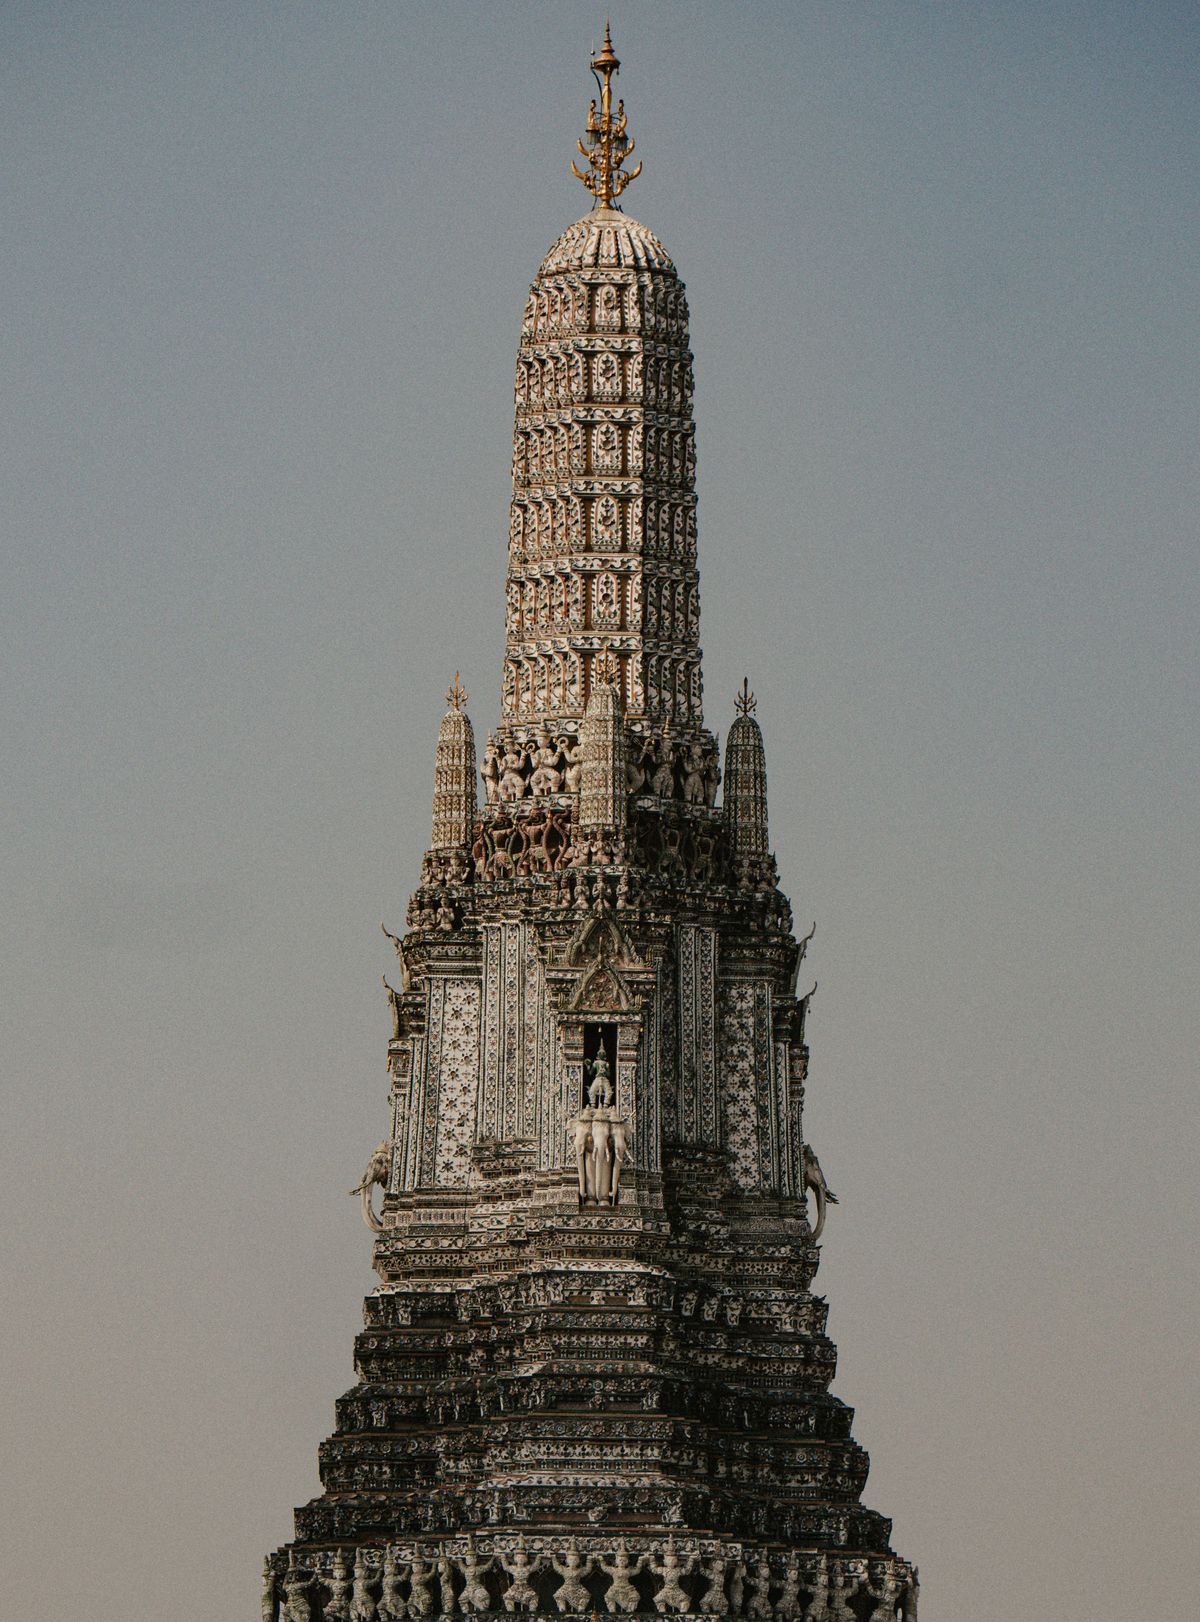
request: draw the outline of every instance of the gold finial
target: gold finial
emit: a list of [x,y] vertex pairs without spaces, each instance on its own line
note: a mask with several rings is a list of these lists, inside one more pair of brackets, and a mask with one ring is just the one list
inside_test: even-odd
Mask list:
[[470,696],[461,684],[458,671],[455,671],[453,683],[446,693],[446,700],[451,709],[460,712]]
[[736,697],[736,707],[740,716],[749,716],[756,710],[756,699],[754,693],[749,689],[748,678],[744,677],[742,690]]
[[593,57],[590,66],[601,93],[599,114],[594,98],[591,103],[584,139],[576,141],[581,154],[590,166],[583,172],[572,159],[571,170],[592,194],[598,206],[611,207],[629,183],[641,173],[641,161],[627,174],[622,167],[635,148],[635,142],[627,133],[627,120],[621,99],[613,113],[611,81],[619,71],[620,63],[613,49],[608,21],[601,50]]

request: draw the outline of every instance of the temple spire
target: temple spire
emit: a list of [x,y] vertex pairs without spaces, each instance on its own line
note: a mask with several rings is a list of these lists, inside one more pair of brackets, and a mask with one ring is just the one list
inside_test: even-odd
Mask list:
[[790,909],[769,851],[764,744],[746,682],[730,729],[722,807],[717,741],[703,725],[691,358],[684,286],[660,241],[611,203],[626,182],[624,113],[610,93],[618,62],[606,29],[583,169],[597,205],[566,229],[541,261],[527,300],[517,359],[501,721],[487,741],[478,806],[473,733],[457,676],[437,733],[432,836],[408,909],[387,1045],[388,1130],[355,1189],[374,1239],[379,1286],[367,1297],[355,1371],[320,1457],[321,1494],[296,1510],[294,1540],[271,1558],[261,1593],[261,1621],[562,1622],[879,1622],[916,1622],[916,1571],[890,1550],[891,1522],[860,1502],[869,1460],[850,1434],[851,1410],[828,1393],[836,1362],[823,1300],[811,1294],[823,1202],[834,1201],[804,1130],[809,1054]]
[[599,654],[610,650],[618,660],[624,717],[634,732],[659,732],[667,722],[683,743],[702,728],[692,367],[685,291],[666,249],[646,228],[610,204],[631,171],[624,112],[611,93],[617,59],[608,33],[593,60],[603,95],[592,106],[587,164],[576,167],[598,204],[566,230],[543,258],[530,289],[517,357],[502,719],[507,725],[577,735]]
[[596,100],[591,101],[585,136],[577,141],[579,152],[587,161],[589,168],[581,171],[572,159],[571,170],[595,198],[598,207],[612,207],[627,185],[641,173],[641,161],[627,174],[622,167],[634,150],[635,142],[627,133],[627,121],[622,100],[618,100],[614,114],[612,102],[612,79],[619,73],[620,63],[613,49],[609,25],[607,20],[603,45],[589,65],[601,94],[598,113]]
[[446,695],[448,708],[440,724],[436,750],[433,810],[432,850],[438,852],[469,848],[476,811],[476,760],[473,730],[464,708],[468,695],[462,687],[456,671],[453,684]]
[[761,731],[753,714],[757,703],[746,678],[736,700],[737,716],[729,731],[726,748],[724,807],[734,878],[738,886],[751,887],[767,878],[774,881],[774,865],[769,849],[765,755]]
[[582,722],[580,755],[581,761],[579,823],[581,827],[603,827],[619,831],[624,828],[627,817],[627,781],[624,727],[618,683],[619,667],[610,653],[601,654],[595,668],[595,679]]

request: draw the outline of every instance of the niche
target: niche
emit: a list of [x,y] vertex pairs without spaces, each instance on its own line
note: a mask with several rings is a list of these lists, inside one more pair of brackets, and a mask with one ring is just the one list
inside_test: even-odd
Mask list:
[[613,1023],[586,1023],[584,1027],[584,1060],[583,1095],[581,1106],[589,1102],[589,1090],[596,1076],[597,1061],[602,1054],[607,1066],[607,1080],[612,1090],[610,1101],[615,1103],[617,1046],[617,1026]]

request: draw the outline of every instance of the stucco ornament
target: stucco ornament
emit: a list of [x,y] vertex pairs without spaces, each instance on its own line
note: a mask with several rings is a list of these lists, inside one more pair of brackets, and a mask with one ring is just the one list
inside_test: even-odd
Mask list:
[[599,1560],[600,1568],[611,1579],[605,1595],[606,1609],[611,1613],[629,1614],[639,1609],[640,1597],[633,1579],[650,1563],[651,1555],[647,1552],[632,1558],[625,1541],[617,1542],[612,1561]]
[[344,1551],[339,1549],[336,1554],[331,1574],[323,1581],[327,1596],[323,1605],[322,1622],[350,1622],[350,1604],[353,1584],[350,1568],[347,1564]]
[[386,1188],[389,1176],[393,1144],[385,1138],[378,1144],[369,1161],[359,1184],[349,1191],[352,1196],[357,1195],[361,1197],[363,1220],[372,1231],[382,1232],[383,1224],[375,1212],[372,1201],[372,1191],[375,1186]]
[[356,1550],[355,1557],[352,1591],[350,1607],[350,1622],[376,1622],[377,1608],[371,1589],[372,1573],[367,1563],[364,1549],[360,1547]]
[[435,1573],[435,1566],[418,1550],[409,1564],[408,1572],[409,1584],[408,1610],[411,1617],[423,1618],[433,1616],[438,1610],[431,1591],[431,1583]]
[[819,1239],[824,1229],[827,1203],[838,1204],[837,1196],[829,1189],[815,1151],[806,1143],[803,1147],[803,1184],[805,1191],[813,1193],[816,1205],[816,1221],[812,1228],[813,1240]]
[[564,1579],[554,1593],[555,1603],[560,1613],[582,1613],[590,1607],[590,1598],[585,1579],[594,1571],[595,1561],[591,1558],[584,1559],[580,1552],[578,1543],[572,1538],[562,1561],[552,1556],[550,1562],[553,1570]]
[[495,1564],[495,1557],[479,1558],[473,1537],[468,1537],[466,1550],[461,1563],[464,1580],[460,1601],[463,1612],[485,1612],[492,1609],[491,1598],[484,1578]]
[[655,1608],[661,1613],[681,1613],[691,1609],[689,1597],[681,1585],[683,1580],[697,1565],[697,1557],[694,1553],[681,1558],[673,1535],[669,1536],[661,1547],[659,1559],[650,1559],[650,1569],[663,1580],[654,1597]]
[[277,1596],[274,1569],[268,1556],[264,1561],[262,1577],[261,1604],[262,1622],[275,1622],[277,1614]]
[[510,1613],[520,1611],[535,1612],[538,1607],[538,1597],[531,1580],[545,1563],[542,1557],[530,1558],[523,1536],[519,1538],[510,1556],[501,1555],[500,1563],[511,1579],[502,1596],[502,1602],[505,1610]]
[[389,1544],[384,1553],[381,1575],[381,1587],[377,1610],[378,1622],[402,1622],[408,1612],[402,1592],[402,1571],[394,1548]]
[[283,1579],[283,1601],[280,1612],[281,1622],[311,1622],[312,1608],[308,1595],[311,1584],[311,1577],[296,1565],[294,1551],[289,1554],[289,1565]]

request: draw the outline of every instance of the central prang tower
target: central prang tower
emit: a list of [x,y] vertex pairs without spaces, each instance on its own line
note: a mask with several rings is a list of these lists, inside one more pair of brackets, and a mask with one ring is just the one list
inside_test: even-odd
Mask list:
[[457,676],[437,740],[432,834],[391,988],[391,1129],[359,1185],[379,1275],[354,1352],[358,1382],[338,1403],[336,1432],[321,1447],[322,1495],[296,1512],[296,1538],[265,1564],[263,1622],[385,1622],[477,1612],[591,1616],[602,1611],[772,1618],[782,1622],[889,1622],[916,1617],[916,1573],[889,1548],[890,1522],[861,1504],[869,1460],[850,1434],[852,1411],[829,1393],[835,1362],[823,1301],[811,1293],[829,1189],[803,1137],[807,997],[796,990],[810,935],[797,943],[768,842],[764,745],[746,686],[726,742],[722,804],[718,744],[702,720],[692,375],[685,290],[661,242],[618,208],[633,143],[611,85],[619,65],[606,29],[578,175],[596,200],[541,261],[525,310],[518,357],[501,714],[482,751],[483,804],[478,805],[475,742]]

